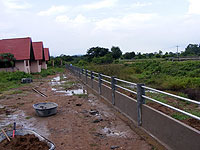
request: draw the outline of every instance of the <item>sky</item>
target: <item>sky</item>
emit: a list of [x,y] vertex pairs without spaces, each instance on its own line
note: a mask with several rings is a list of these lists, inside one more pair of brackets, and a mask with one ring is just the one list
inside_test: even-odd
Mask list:
[[33,0],[0,0],[0,39],[4,39],[20,37],[31,37],[33,42],[36,41],[43,41],[45,47],[49,47],[51,56],[58,56],[62,54],[67,55],[78,55],[85,54],[89,48],[98,46],[108,48],[110,49],[113,46],[119,46],[123,53],[132,51],[144,53],[157,52],[161,50],[164,52],[176,52],[176,46],[179,45],[179,51],[183,51],[188,44],[200,44],[200,0]]

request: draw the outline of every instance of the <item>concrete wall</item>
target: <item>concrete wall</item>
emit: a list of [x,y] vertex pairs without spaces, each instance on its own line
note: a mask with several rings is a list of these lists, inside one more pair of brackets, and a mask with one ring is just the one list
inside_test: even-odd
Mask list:
[[0,71],[12,72],[17,71],[21,71],[26,73],[30,73],[30,61],[28,60],[20,60],[15,62],[15,67],[11,68],[0,68]]
[[[15,67],[18,69],[20,70],[18,71],[24,71],[22,72],[30,73],[30,64],[29,60],[24,60],[20,61],[16,61],[15,63]],[[26,65],[26,61],[28,61],[28,65]]]
[[[179,150],[200,150],[200,131],[197,130],[179,121],[172,118],[172,117],[168,116],[163,113],[152,108],[144,104],[142,107],[142,124],[141,128],[142,128],[151,135],[166,145],[168,149]],[[134,122],[137,122],[137,101],[134,99],[116,90],[115,95],[115,107],[127,116]],[[101,96],[111,103],[112,101],[112,92],[111,88],[103,84],[102,85],[102,92]],[[91,79],[87,79],[89,85],[92,89],[98,93],[99,93],[98,81],[93,80],[93,87],[91,86],[92,84]],[[86,80],[85,75],[81,75],[81,79],[85,82]]]
[[43,69],[47,69],[47,61],[42,61],[42,65],[41,68]]
[[41,72],[41,65],[39,65],[39,60],[35,60],[37,61],[31,61],[31,68],[30,66],[31,70],[31,73]]
[[200,132],[195,129],[188,126],[179,121],[172,118],[173,117],[168,116],[163,113],[156,110],[146,105],[142,105],[142,127],[148,131],[150,133],[156,137],[161,141],[166,144],[170,147],[175,150],[200,150]]
[[133,120],[136,122],[137,122],[137,101],[131,98],[124,94],[117,91],[116,93],[115,91],[115,106],[118,108],[127,115]]
[[102,94],[101,95],[107,99],[111,104],[112,102],[112,89],[106,85],[102,84],[101,88],[102,86],[101,91],[102,89]]

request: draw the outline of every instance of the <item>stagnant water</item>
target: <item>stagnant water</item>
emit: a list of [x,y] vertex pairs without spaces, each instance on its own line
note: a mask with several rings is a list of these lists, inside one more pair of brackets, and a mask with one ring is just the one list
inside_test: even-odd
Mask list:
[[[52,79],[50,84],[53,86],[52,89],[52,91],[59,93],[62,93],[67,96],[78,95],[83,94],[87,94],[87,91],[83,89],[83,85],[81,88],[69,90],[63,90],[63,88],[57,87],[56,86],[56,85],[60,85],[59,86],[65,83],[67,81],[61,81],[61,80],[60,76],[58,76]],[[66,79],[67,77],[65,76],[62,78]]]

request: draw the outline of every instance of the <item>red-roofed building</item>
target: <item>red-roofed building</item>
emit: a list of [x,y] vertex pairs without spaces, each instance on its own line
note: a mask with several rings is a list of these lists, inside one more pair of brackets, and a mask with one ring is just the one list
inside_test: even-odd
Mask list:
[[[32,45],[32,41],[30,37],[26,37],[28,38],[22,38],[6,39],[0,40],[0,54],[5,53],[10,53],[14,55],[15,59],[16,59],[15,64],[14,70],[25,71],[23,72],[30,73],[30,61],[34,60],[34,57]],[[8,68],[1,68],[1,66],[0,65],[0,70],[4,70]]]
[[47,69],[47,60],[48,62],[50,58],[49,55],[50,57],[49,52],[49,48],[44,48],[44,60],[42,62],[42,69]]
[[41,72],[42,65],[42,61],[45,60],[44,55],[44,53],[43,42],[34,42],[32,43],[33,47],[33,50],[35,58],[35,60],[32,60],[31,63],[31,72],[33,73],[37,72]]

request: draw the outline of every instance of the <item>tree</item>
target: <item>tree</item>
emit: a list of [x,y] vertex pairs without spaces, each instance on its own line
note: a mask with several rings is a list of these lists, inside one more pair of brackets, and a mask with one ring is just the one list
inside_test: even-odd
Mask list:
[[73,61],[73,57],[68,55],[69,56],[62,54],[61,53],[60,57],[62,60],[68,62]]
[[1,54],[0,55],[0,68],[9,67],[13,67],[16,59],[15,58],[13,54],[9,53],[3,53]]
[[135,56],[135,52],[127,52],[122,56],[126,59],[133,59]]
[[100,57],[104,56],[109,53],[109,49],[105,48],[97,47],[93,47],[91,48],[87,51],[87,55],[89,58]]
[[186,56],[200,56],[200,46],[197,44],[189,44],[185,50],[186,51],[181,54],[181,55]]
[[112,46],[111,51],[113,58],[116,59],[120,58],[122,56],[122,52],[119,47]]
[[163,53],[160,49],[159,51],[159,55],[163,55]]
[[113,62],[113,58],[111,53],[107,54],[105,56],[101,57],[94,57],[92,60],[93,63],[98,64],[108,64]]

